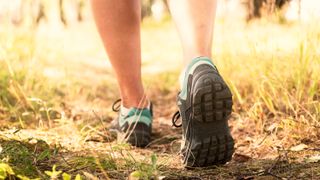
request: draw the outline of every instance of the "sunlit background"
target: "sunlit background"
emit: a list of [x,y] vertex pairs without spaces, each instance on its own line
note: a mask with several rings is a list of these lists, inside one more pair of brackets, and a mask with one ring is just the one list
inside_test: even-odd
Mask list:
[[[52,1],[38,0],[12,0],[9,2],[5,0],[0,0],[0,18],[1,30],[6,31],[9,27],[13,32],[17,29],[32,31],[37,38],[34,38],[41,41],[35,43],[43,48],[48,44],[50,46],[54,44],[57,52],[62,53],[65,59],[72,59],[76,57],[76,61],[86,61],[91,60],[99,66],[106,62],[110,68],[108,61],[103,62],[107,57],[102,47],[101,41],[96,31],[91,12],[89,0],[56,0]],[[320,18],[320,2],[309,0],[219,0],[218,4],[215,41],[224,41],[221,31],[245,24],[252,23],[258,19],[281,24],[300,23],[312,23],[317,22]],[[176,59],[181,59],[181,55],[179,41],[170,21],[168,9],[164,0],[142,0],[142,21],[146,27],[156,27],[162,24],[170,27],[167,29],[157,31],[166,31],[168,37],[164,40],[173,39],[171,48],[177,49],[160,60],[162,61],[175,61],[170,68],[175,69],[181,65]],[[152,72],[167,70],[168,67],[162,67],[157,64],[157,58],[149,54],[149,46],[144,45],[143,62],[152,61]],[[147,32],[142,34],[142,41],[148,41],[150,34]],[[44,70],[47,75],[54,73],[50,66]],[[151,50],[154,55],[163,54],[153,48]],[[57,71],[55,77],[62,75]],[[219,44],[215,43],[215,48],[219,48]],[[235,27],[234,34],[238,33]],[[155,41],[157,41],[157,37],[153,37]],[[164,38],[160,37],[159,41]]]

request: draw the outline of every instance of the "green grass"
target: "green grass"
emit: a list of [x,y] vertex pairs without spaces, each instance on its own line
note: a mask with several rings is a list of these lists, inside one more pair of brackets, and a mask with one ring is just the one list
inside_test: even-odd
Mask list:
[[[82,155],[77,155],[58,147],[50,147],[45,141],[33,139],[23,140],[13,140],[12,138],[0,137],[1,148],[0,163],[9,165],[13,172],[12,178],[20,176],[31,178],[35,178],[39,177],[42,179],[49,179],[50,172],[61,171],[57,174],[57,178],[62,178],[62,172],[70,175],[74,174],[75,175],[80,174],[94,177],[98,174],[99,177],[110,178],[110,176],[121,179],[133,172],[133,176],[138,176],[144,179],[150,179],[150,177],[157,176],[157,158],[154,154],[149,157],[142,160],[137,160],[128,150],[128,146],[115,145],[109,153],[104,155],[100,154],[90,154],[83,152]],[[116,154],[121,154],[120,158],[115,158]],[[2,172],[1,165],[0,167],[0,176]]]
[[31,33],[21,32],[17,30],[14,32],[8,33],[4,32],[0,32],[2,48],[1,46],[0,67],[1,65],[0,74],[0,89],[1,87],[0,96],[0,114],[1,120],[6,120],[2,123],[10,123],[24,128],[26,123],[31,125],[36,120],[47,120],[54,116],[54,112],[50,112],[49,107],[53,106],[54,101],[59,95],[55,91],[56,87],[51,86],[38,70],[42,68],[38,61],[41,61],[40,55],[35,52],[36,47],[33,34]]
[[8,163],[12,165],[12,167],[16,174],[18,174],[34,178],[39,176],[37,170],[37,166],[41,166],[45,161],[49,159],[52,152],[51,151],[46,143],[40,140],[36,144],[32,145],[26,142],[24,142],[13,140],[7,140],[1,139],[1,143],[2,151],[0,158],[3,160],[1,161]]

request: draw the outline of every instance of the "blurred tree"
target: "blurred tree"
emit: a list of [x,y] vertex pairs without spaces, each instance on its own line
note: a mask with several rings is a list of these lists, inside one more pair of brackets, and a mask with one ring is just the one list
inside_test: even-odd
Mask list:
[[44,1],[45,0],[20,0],[18,4],[16,5],[18,6],[17,9],[19,9],[18,17],[18,21],[14,21],[13,24],[18,25],[22,25],[29,26],[33,27],[37,25],[43,20],[47,20],[46,7]]
[[65,16],[64,5],[64,0],[59,0],[59,12],[60,20],[66,27],[67,25],[67,21]]
[[84,0],[77,0],[76,5],[77,5],[76,9],[77,7],[77,19],[79,22],[83,21],[83,13],[85,5],[85,4]]
[[[16,25],[22,25],[22,24],[33,27],[38,26],[42,22],[52,20],[51,15],[54,14],[64,26],[68,26],[71,20],[74,16],[76,21],[81,22],[84,20],[84,16],[89,3],[87,2],[90,0],[57,0],[53,1],[43,0],[16,0],[20,3],[17,3],[17,11],[11,13],[15,15],[14,20],[12,17],[12,23]],[[145,18],[153,15],[153,9],[157,10],[158,15],[162,13],[164,14],[167,10],[167,0],[141,0],[141,21]],[[159,4],[165,7],[158,7]],[[54,13],[50,12],[54,10]]]
[[46,16],[45,6],[44,4],[40,2],[40,3],[37,4],[39,9],[38,10],[36,17],[36,20],[35,21],[37,25],[42,21],[40,20],[47,20],[47,14]]
[[[168,9],[167,0],[141,0],[141,20],[142,20],[146,17],[152,16],[154,12],[152,11],[152,7],[155,5],[160,5],[164,4],[165,6],[164,10],[166,10],[163,13]],[[164,3],[159,3],[158,1],[162,1]]]
[[249,21],[255,18],[259,18],[262,16],[262,12],[265,12],[269,15],[275,13],[277,9],[278,10],[282,9],[285,5],[291,1],[292,0],[243,0],[243,2],[245,5],[247,9],[247,21]]
[[141,17],[142,21],[145,17],[151,16],[152,14],[151,8],[153,3],[154,3],[154,0],[142,0],[141,3]]

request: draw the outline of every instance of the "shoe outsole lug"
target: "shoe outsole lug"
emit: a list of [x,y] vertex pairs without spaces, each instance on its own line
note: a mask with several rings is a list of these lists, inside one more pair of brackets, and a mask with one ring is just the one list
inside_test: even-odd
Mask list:
[[[198,77],[193,79],[192,84],[193,90],[191,94],[192,104],[192,119],[189,121],[193,121],[192,135],[186,139],[191,144],[187,144],[187,151],[183,155],[184,165],[187,167],[205,167],[215,165],[225,164],[226,162],[230,161],[234,152],[234,141],[229,131],[228,124],[227,122],[232,110],[232,95],[228,87],[224,82],[220,75],[217,74],[213,69],[203,68],[208,73],[203,73]],[[210,131],[206,133],[205,131]]]
[[[232,95],[229,89],[228,88],[222,89],[216,87],[211,85],[207,85],[207,86],[203,88],[199,88],[196,92],[193,97],[193,110],[195,118],[196,119],[200,121],[208,122],[213,121],[218,121],[225,120],[231,114],[232,104]],[[221,83],[219,81],[218,86],[218,87],[222,87]],[[215,82],[210,81],[213,83]],[[210,90],[207,89],[211,88]],[[219,91],[216,90],[218,89]]]
[[[215,104],[214,108],[217,109],[222,109],[224,105],[223,101],[218,100],[214,102],[216,103],[213,104]],[[232,107],[232,106],[231,105],[231,107]]]
[[[204,144],[197,144],[197,146],[193,148],[192,149],[189,155],[186,160],[186,166],[189,167],[203,167],[223,164],[231,160],[232,156],[234,152],[234,143],[232,138],[228,138],[224,137],[225,138],[220,139],[219,137],[220,141],[218,144],[210,143],[211,144],[207,146]],[[218,138],[216,137],[209,137],[208,136],[207,141],[211,139]]]

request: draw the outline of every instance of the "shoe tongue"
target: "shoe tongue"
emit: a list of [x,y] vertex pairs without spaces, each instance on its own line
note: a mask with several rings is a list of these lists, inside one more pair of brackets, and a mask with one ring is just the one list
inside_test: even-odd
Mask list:
[[131,109],[132,108],[128,108],[124,107],[121,103],[121,105],[120,109],[121,115],[126,116],[128,115]]

